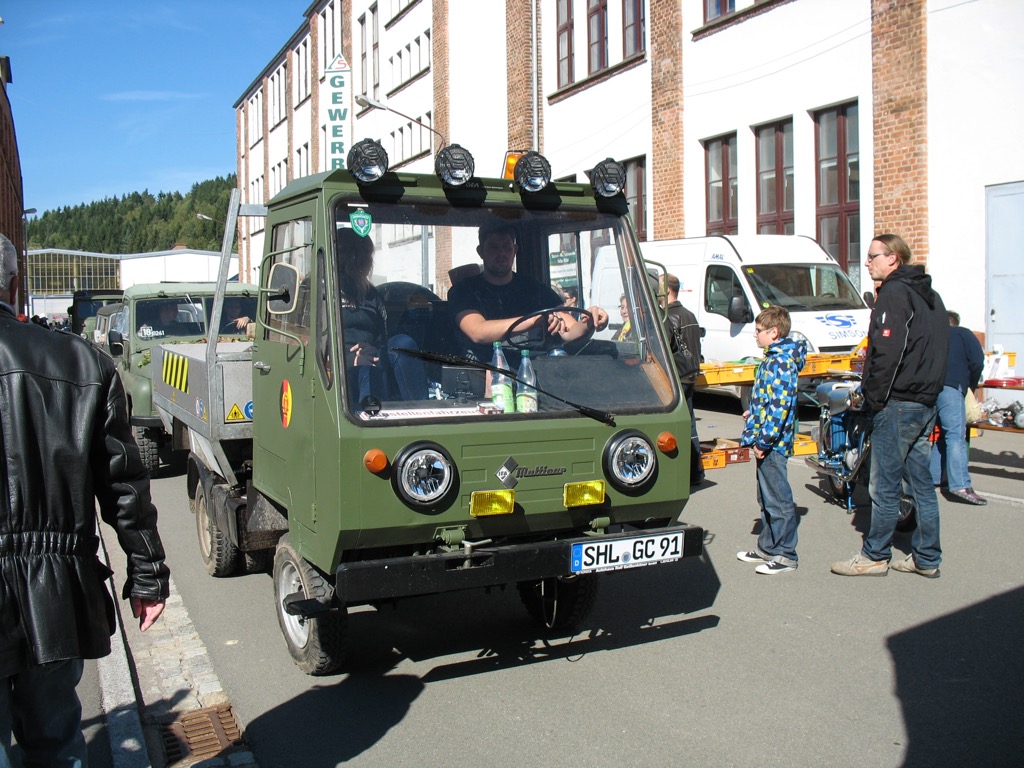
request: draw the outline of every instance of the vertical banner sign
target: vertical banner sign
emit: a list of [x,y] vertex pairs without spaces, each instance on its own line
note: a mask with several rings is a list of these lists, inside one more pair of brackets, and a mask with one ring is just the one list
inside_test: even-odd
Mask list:
[[320,102],[325,104],[326,116],[325,124],[327,133],[326,162],[326,170],[345,168],[347,154],[350,144],[351,128],[350,109],[351,69],[344,56],[339,53],[325,70],[328,85],[327,98]]

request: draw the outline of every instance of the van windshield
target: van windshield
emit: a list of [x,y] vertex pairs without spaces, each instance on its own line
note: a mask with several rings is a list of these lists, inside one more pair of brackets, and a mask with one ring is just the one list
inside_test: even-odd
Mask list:
[[755,295],[759,306],[777,305],[795,311],[862,309],[865,305],[849,278],[836,264],[793,264],[745,265],[742,270]]
[[[354,418],[371,423],[392,423],[397,419],[506,418],[546,418],[578,414],[573,403],[618,415],[671,408],[679,395],[671,362],[659,331],[660,316],[651,287],[627,227],[618,216],[592,211],[533,211],[514,208],[462,209],[430,204],[378,205],[361,200],[336,202],[333,281],[339,348],[345,402]],[[525,350],[537,376],[537,399],[521,398],[516,414],[499,410],[492,373],[473,365],[491,363],[496,340],[510,370],[518,372]],[[607,315],[608,325],[592,333],[586,327],[592,313]],[[447,274],[434,271],[437,263],[451,264]],[[321,359],[334,357],[324,348]]]

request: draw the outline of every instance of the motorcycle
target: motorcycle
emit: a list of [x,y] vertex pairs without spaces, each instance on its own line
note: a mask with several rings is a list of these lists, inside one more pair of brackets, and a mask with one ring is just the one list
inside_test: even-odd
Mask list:
[[[854,513],[854,489],[858,483],[867,486],[869,480],[872,415],[863,396],[859,379],[824,382],[815,388],[816,405],[820,408],[818,426],[811,432],[817,443],[817,455],[805,458],[808,464],[826,476],[830,493],[836,502],[845,506],[848,513]],[[916,512],[913,497],[904,491],[901,498],[898,531],[910,531],[916,527]]]

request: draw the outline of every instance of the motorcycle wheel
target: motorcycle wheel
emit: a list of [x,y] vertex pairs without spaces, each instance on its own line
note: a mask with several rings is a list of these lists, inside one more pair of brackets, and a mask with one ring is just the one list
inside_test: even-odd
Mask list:
[[912,531],[917,527],[916,512],[916,507],[912,496],[904,494],[901,498],[899,510],[900,514],[898,521],[896,525],[896,530],[900,532],[908,532]]
[[852,487],[850,483],[845,482],[833,475],[827,475],[828,481],[829,489],[833,497],[836,501],[845,502],[849,499],[852,491]]

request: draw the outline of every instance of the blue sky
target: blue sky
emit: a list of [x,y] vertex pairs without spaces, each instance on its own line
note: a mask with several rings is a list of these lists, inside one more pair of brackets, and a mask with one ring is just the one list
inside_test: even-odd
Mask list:
[[189,190],[194,183],[235,172],[235,102],[302,23],[309,0],[0,0],[0,56],[10,57],[13,81],[8,85],[24,180],[24,206],[42,212],[148,189],[151,193]]

